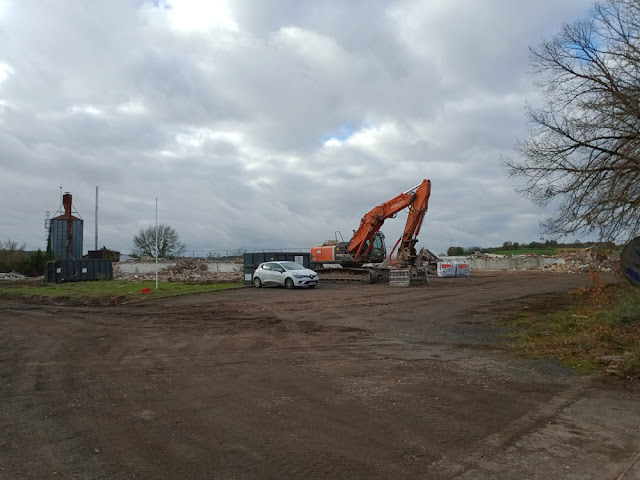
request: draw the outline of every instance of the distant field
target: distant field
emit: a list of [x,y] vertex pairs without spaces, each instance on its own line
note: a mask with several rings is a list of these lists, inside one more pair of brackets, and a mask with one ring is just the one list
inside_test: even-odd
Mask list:
[[521,255],[525,254],[548,255],[555,255],[558,253],[558,249],[551,248],[547,249],[539,249],[519,248],[521,249],[499,250],[494,250],[489,253],[495,254],[499,254],[507,256]]

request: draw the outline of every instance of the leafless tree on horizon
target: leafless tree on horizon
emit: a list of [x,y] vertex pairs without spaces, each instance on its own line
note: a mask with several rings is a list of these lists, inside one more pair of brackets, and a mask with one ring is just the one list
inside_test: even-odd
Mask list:
[[[167,225],[157,225],[158,243],[158,258],[169,258],[176,257],[182,254],[185,249],[185,245],[181,243],[178,232],[173,228]],[[133,243],[134,245],[132,253],[139,256],[146,255],[155,257],[156,247],[156,239],[155,226],[150,226],[145,229],[140,229],[139,233],[133,237]]]
[[518,181],[516,188],[539,206],[557,205],[555,213],[540,226],[546,234],[597,233],[601,240],[626,240],[638,234],[640,229],[640,3],[636,0],[606,0],[595,5],[587,18],[565,26],[555,36],[530,49],[532,66],[538,88],[544,100],[544,106],[537,108],[527,105],[527,115],[530,122],[530,132],[527,138],[516,143],[517,158],[502,159],[509,175]]

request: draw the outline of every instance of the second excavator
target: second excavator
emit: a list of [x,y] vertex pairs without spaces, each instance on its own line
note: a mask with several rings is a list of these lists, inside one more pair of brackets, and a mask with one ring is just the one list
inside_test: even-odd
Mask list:
[[[362,218],[359,228],[355,231],[350,241],[327,240],[320,246],[311,247],[311,259],[322,280],[339,281],[358,281],[363,282],[388,281],[391,271],[404,274],[414,283],[426,283],[427,279],[426,266],[421,264],[421,257],[416,251],[415,245],[418,241],[418,235],[426,213],[431,190],[431,182],[427,178],[418,185],[375,207]],[[388,258],[383,233],[379,231],[386,219],[394,217],[405,208],[409,209],[408,216],[403,234],[397,242]],[[392,256],[397,249],[396,258]]]

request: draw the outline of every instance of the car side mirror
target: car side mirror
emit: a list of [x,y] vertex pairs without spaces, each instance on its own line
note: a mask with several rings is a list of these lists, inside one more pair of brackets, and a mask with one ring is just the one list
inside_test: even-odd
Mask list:
[[279,269],[280,273],[284,273],[285,271],[285,269],[283,268],[281,268]]

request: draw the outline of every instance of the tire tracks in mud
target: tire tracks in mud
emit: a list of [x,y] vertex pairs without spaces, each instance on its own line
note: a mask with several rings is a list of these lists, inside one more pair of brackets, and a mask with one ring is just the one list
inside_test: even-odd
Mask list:
[[506,427],[495,433],[486,437],[475,445],[473,453],[469,454],[458,461],[441,461],[437,467],[451,479],[468,479],[483,478],[487,471],[483,472],[483,466],[499,462],[495,461],[525,436],[537,431],[541,427],[552,422],[566,409],[580,399],[589,386],[589,382],[585,380],[576,382],[543,404],[508,424]]

